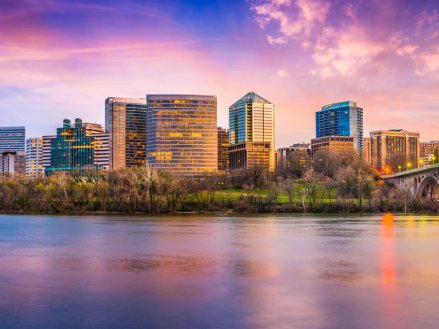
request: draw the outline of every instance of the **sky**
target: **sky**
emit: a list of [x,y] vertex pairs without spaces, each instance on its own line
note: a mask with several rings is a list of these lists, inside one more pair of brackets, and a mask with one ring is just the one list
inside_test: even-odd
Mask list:
[[364,109],[364,124],[365,136],[370,131],[384,129],[403,129],[420,132],[422,141],[439,139],[439,2],[435,0],[412,1],[406,0],[232,0],[228,1],[212,0],[112,0],[108,1],[90,0],[0,0],[0,126],[25,125],[28,137],[54,133],[64,118],[81,118],[87,122],[104,123],[104,102],[106,97],[143,97],[147,94],[162,93],[183,93],[216,95],[218,99],[218,126],[228,127],[228,107],[249,91],[254,91],[276,105],[276,143],[279,148],[315,138],[315,113],[324,105],[351,99]]

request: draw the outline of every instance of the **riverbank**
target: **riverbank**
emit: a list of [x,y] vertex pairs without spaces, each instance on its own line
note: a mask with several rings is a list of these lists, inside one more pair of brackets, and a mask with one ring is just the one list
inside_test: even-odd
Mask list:
[[332,179],[310,170],[308,177],[301,179],[283,178],[272,174],[255,171],[241,172],[235,175],[211,175],[200,177],[174,177],[166,173],[155,173],[153,176],[147,167],[105,172],[100,176],[81,177],[60,172],[40,179],[31,179],[24,177],[4,177],[4,181],[0,182],[0,211],[16,213],[45,214],[163,214],[190,213],[219,214],[253,214],[340,213],[344,214],[359,213],[366,213],[370,214],[392,212],[435,213],[439,211],[439,205],[436,200],[415,198],[409,191],[388,185],[366,171],[364,176],[340,175]]
[[291,214],[314,215],[337,214],[357,214],[378,215],[387,213],[402,214],[422,214],[435,215],[439,214],[439,205],[421,202],[415,207],[410,207],[404,210],[404,205],[388,205],[382,208],[378,206],[364,206],[360,207],[355,204],[348,204],[336,202],[313,205],[308,205],[306,212],[299,204],[292,207],[284,204],[258,205],[241,205],[231,209],[223,208],[219,208],[211,205],[210,209],[202,209],[199,204],[196,210],[183,210],[171,212],[167,211],[156,212],[140,211],[112,211],[74,210],[52,211],[42,211],[22,210],[18,209],[12,210],[0,210],[0,214],[23,215],[47,215],[54,216],[58,215],[67,216],[132,216],[136,217],[147,216],[170,216],[207,215],[235,215],[258,214],[264,215],[275,214],[286,215]]

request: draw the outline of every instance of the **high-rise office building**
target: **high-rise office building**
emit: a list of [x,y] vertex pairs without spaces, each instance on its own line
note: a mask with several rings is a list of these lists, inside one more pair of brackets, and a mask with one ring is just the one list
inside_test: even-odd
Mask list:
[[317,156],[322,153],[335,155],[339,157],[348,157],[352,155],[354,151],[354,138],[350,136],[329,136],[325,137],[316,138],[311,140],[311,153],[313,157]]
[[102,125],[97,123],[82,122],[82,127],[85,128],[86,133],[89,137],[91,135],[102,134],[104,133],[104,129]]
[[98,166],[104,170],[108,170],[109,168],[109,134],[105,133],[95,133],[91,135],[94,139],[93,143],[94,147],[94,163],[97,167]]
[[291,169],[294,165],[298,164],[302,169],[308,168],[312,164],[311,155],[311,144],[307,143],[303,143],[299,144],[293,144],[292,146],[280,148],[277,151],[277,168],[284,170]]
[[365,163],[370,164],[371,164],[371,146],[370,137],[365,137],[363,141],[363,159]]
[[85,129],[87,136],[93,137],[94,165],[104,170],[109,170],[109,134],[104,132],[102,125],[97,123],[89,123],[83,122],[82,125]]
[[229,145],[228,149],[229,155],[229,169],[232,171],[238,170],[246,168],[263,168],[269,170],[272,150],[271,149],[271,143],[267,142],[240,142],[242,143],[233,144]]
[[354,138],[354,147],[360,155],[363,155],[363,109],[357,106],[357,103],[352,101],[347,101],[323,106],[321,110],[316,113],[316,138],[334,136],[349,136]]
[[17,127],[0,127],[0,154],[7,151],[25,151],[25,127],[21,126]]
[[218,168],[217,125],[217,96],[193,95],[165,95],[146,95],[147,111],[146,139],[147,143],[147,162],[157,169],[174,173],[178,175],[186,175],[190,176],[216,172]]
[[221,172],[226,172],[229,168],[229,157],[228,153],[229,139],[229,134],[228,130],[220,127],[218,127],[218,170]]
[[109,165],[110,169],[115,169],[140,166],[145,164],[146,156],[146,102],[144,98],[130,98],[108,97],[105,102],[105,132],[109,134]]
[[[229,107],[229,139],[230,145],[229,149],[230,162],[230,168],[236,169],[247,168],[255,163],[266,163],[266,161],[254,161],[249,157],[256,156],[256,149],[261,150],[261,155],[266,154],[267,143],[269,143],[269,149],[268,170],[274,171],[275,167],[275,154],[274,111],[275,105],[253,92],[249,92]],[[242,147],[233,146],[241,143],[252,143],[251,147],[241,146]],[[230,152],[240,152],[233,157]],[[252,150],[249,154],[244,154],[247,150]],[[241,162],[237,163],[231,163],[236,160]]]
[[43,159],[42,138],[28,138],[26,141],[26,176],[33,178],[43,177],[44,175]]
[[56,138],[56,135],[47,135],[42,137],[42,160],[43,172],[45,176],[45,169],[51,165],[51,141]]
[[94,164],[94,140],[93,133],[96,127],[92,125],[91,131],[87,131],[87,124],[83,124],[81,119],[76,119],[74,125],[72,125],[70,120],[66,119],[63,122],[63,127],[57,129],[57,137],[51,140],[51,165],[45,168],[46,176],[58,171],[77,172],[81,173],[90,170],[99,170],[104,169],[100,166]]
[[397,172],[414,168],[417,168],[420,160],[420,149],[419,140],[420,134],[416,132],[408,132],[401,129],[395,130],[388,130],[374,131],[370,133],[371,149],[371,165],[384,173],[388,173]]
[[0,156],[0,174],[8,176],[22,175],[23,177],[26,173],[26,158],[25,151],[4,151]]
[[435,163],[439,163],[439,155],[438,157],[439,149],[439,141],[431,141],[429,142],[420,142],[420,156],[423,164],[427,165]]
[[439,148],[439,141],[432,141],[430,142],[420,142],[420,157],[422,157],[423,158],[433,154],[435,148]]

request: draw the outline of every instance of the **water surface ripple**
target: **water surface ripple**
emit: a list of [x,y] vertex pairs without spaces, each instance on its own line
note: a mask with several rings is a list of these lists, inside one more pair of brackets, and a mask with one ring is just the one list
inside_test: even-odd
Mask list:
[[437,329],[439,322],[439,217],[422,216],[191,216],[150,218],[106,217],[16,216],[0,215],[0,329],[27,328],[61,329],[68,328],[187,328],[326,329],[412,328]]

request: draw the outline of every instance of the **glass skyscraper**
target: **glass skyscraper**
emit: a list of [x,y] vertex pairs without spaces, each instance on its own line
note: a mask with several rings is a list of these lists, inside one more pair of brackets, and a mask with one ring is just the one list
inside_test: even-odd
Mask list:
[[[231,145],[248,142],[252,144],[252,150],[260,143],[265,144],[259,148],[265,149],[269,143],[269,149],[270,149],[268,162],[270,171],[274,171],[275,167],[275,145],[274,122],[274,111],[275,105],[253,92],[249,92],[229,107],[229,141]],[[231,168],[247,167],[247,165],[231,164]],[[247,163],[251,163],[250,159],[246,158]],[[230,150],[238,149],[234,147]]]
[[354,147],[362,156],[363,152],[363,109],[358,107],[356,102],[350,101],[336,103],[324,106],[321,111],[316,112],[316,137],[343,136],[349,136],[354,138]]
[[156,169],[171,172],[177,175],[187,175],[191,176],[218,171],[217,124],[217,96],[191,95],[146,95],[147,109],[147,126],[146,130],[147,152],[147,162]]
[[17,127],[0,127],[0,154],[7,151],[25,151],[25,127],[21,126]]
[[63,122],[63,127],[57,129],[57,137],[51,140],[51,165],[45,168],[46,175],[50,175],[57,171],[71,171],[80,173],[89,170],[99,170],[103,168],[94,164],[94,138],[91,133],[96,132],[95,125],[91,125],[93,131],[88,131],[87,124],[83,124],[81,119],[76,119],[74,126],[71,125],[71,121],[66,118]]
[[144,98],[130,98],[108,97],[105,102],[105,129],[109,136],[109,165],[110,169],[116,169],[130,167],[136,167],[144,165],[146,160],[146,103]]

